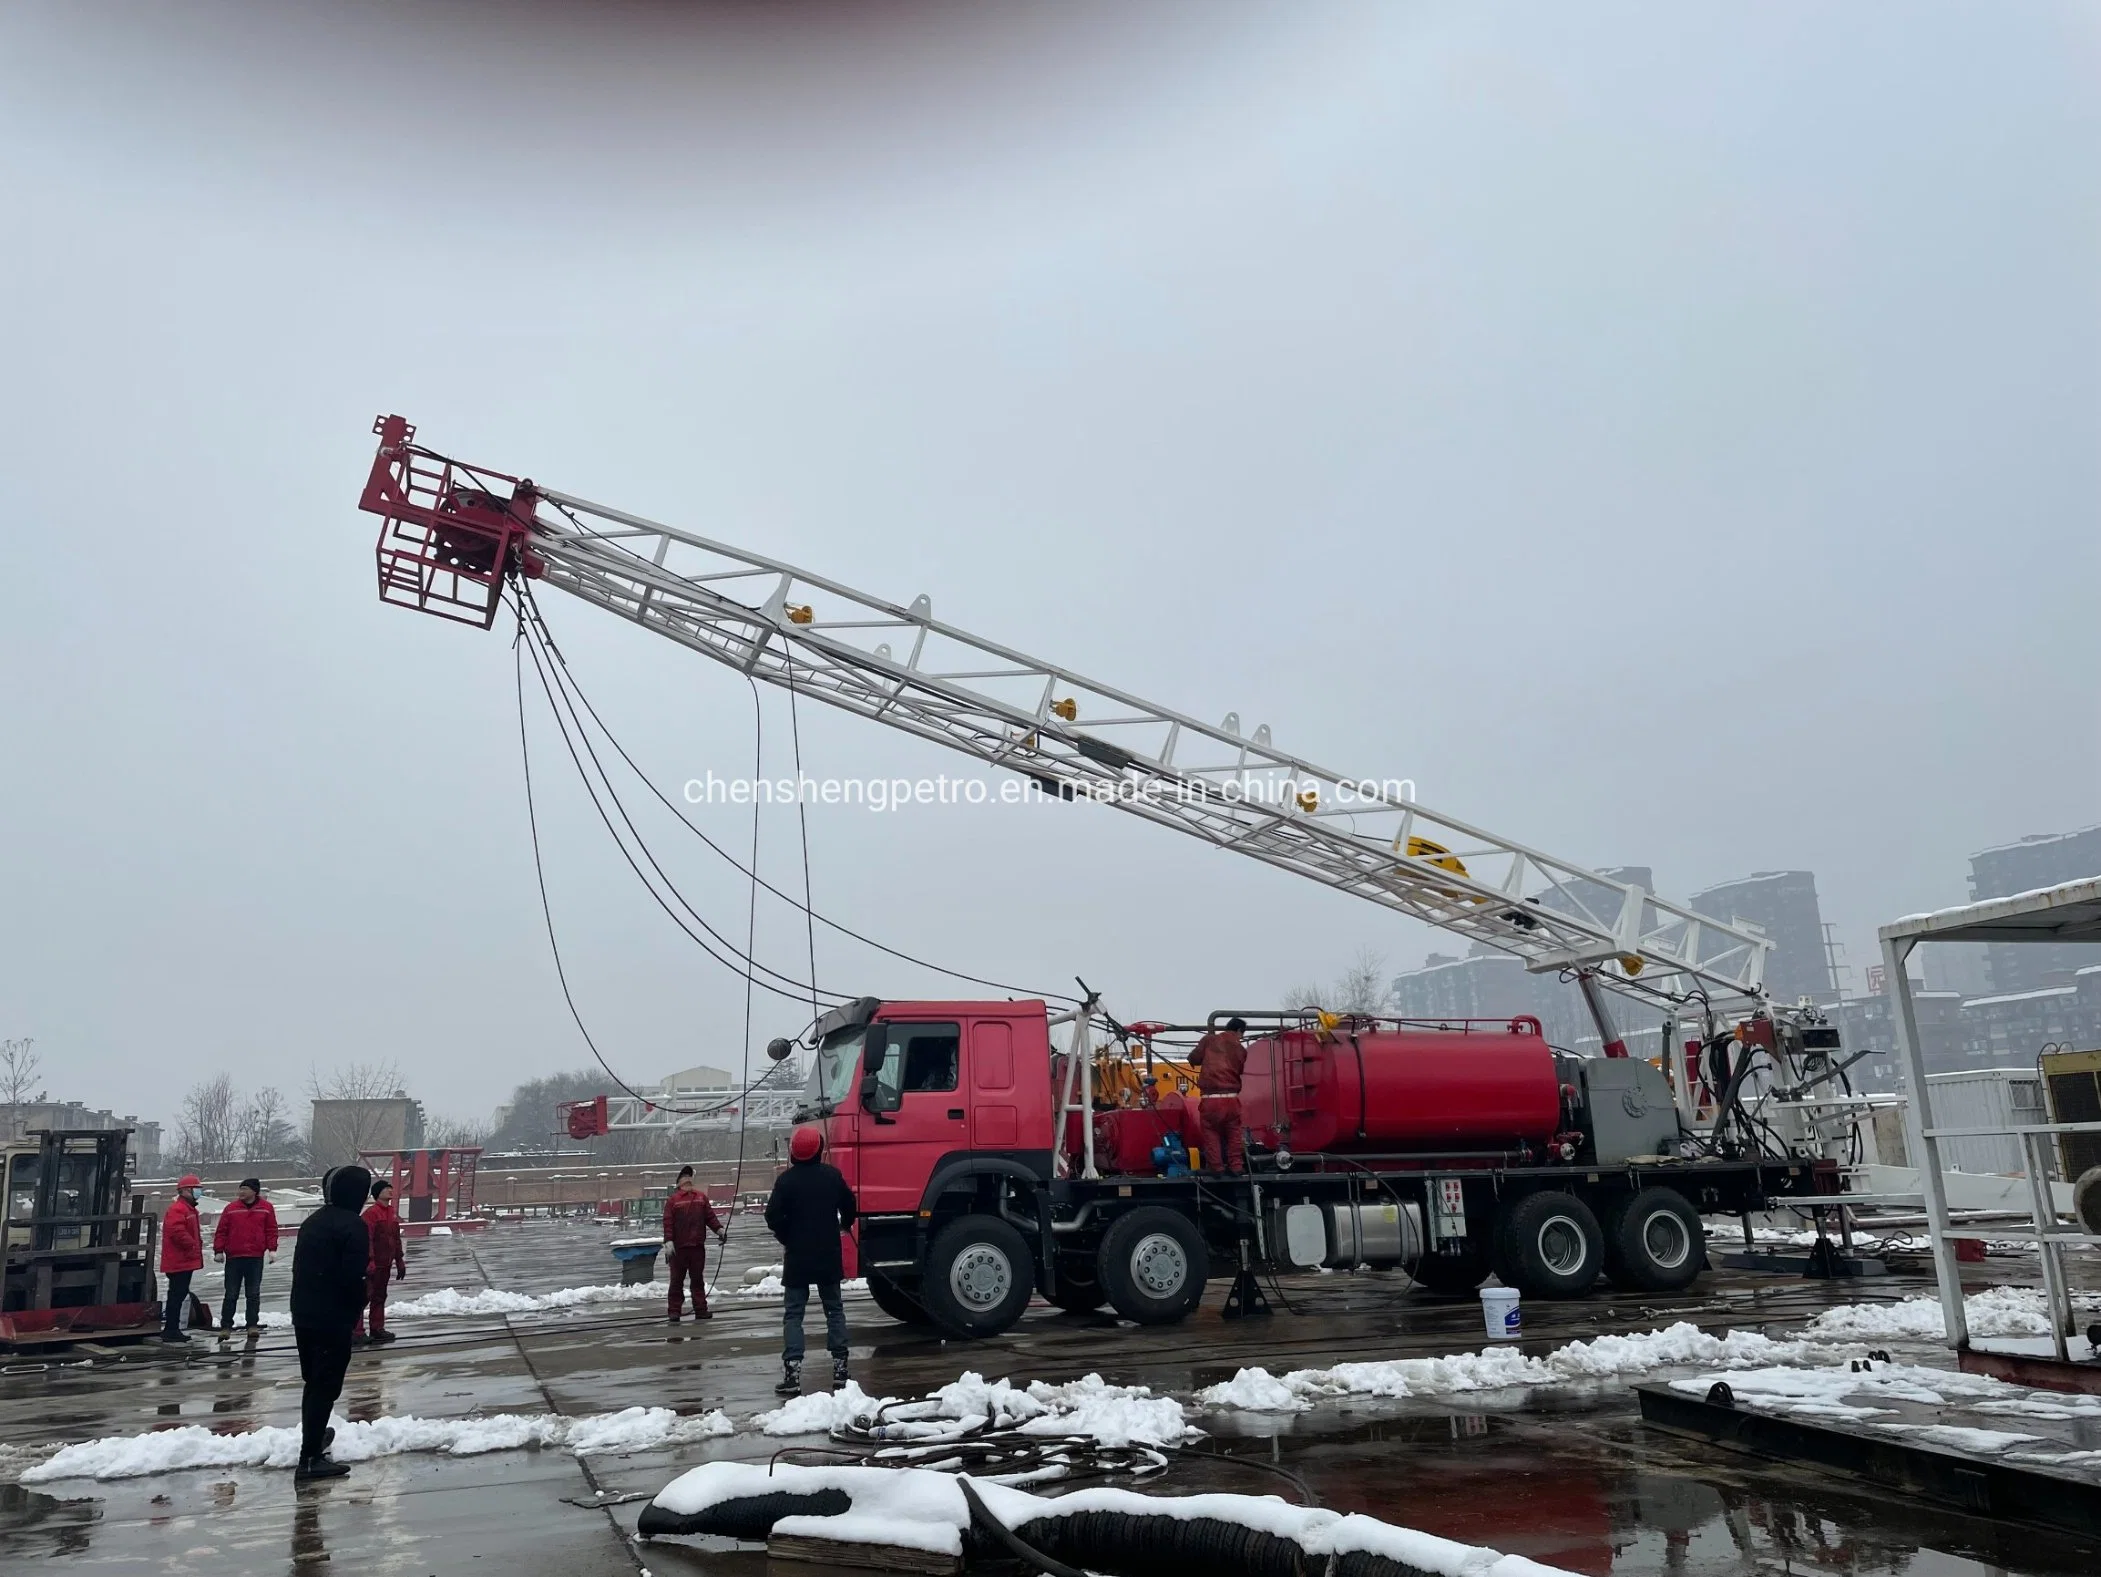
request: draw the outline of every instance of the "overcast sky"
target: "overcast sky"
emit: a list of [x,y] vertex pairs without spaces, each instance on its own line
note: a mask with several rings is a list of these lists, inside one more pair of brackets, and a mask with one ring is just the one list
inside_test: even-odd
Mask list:
[[[392,1058],[434,1111],[484,1116],[519,1079],[587,1061],[551,973],[525,828],[508,641],[380,607],[359,493],[376,413],[399,409],[432,446],[798,562],[1198,715],[1270,723],[1280,746],[1353,774],[1413,777],[1425,802],[1576,861],[1649,864],[1671,897],[1761,868],[1808,867],[1858,966],[1883,920],[1962,899],[1969,852],[2097,820],[2095,517],[2101,498],[2101,23],[2080,4],[1208,4],[592,6],[125,5],[13,4],[0,13],[0,301],[0,1036],[35,1036],[52,1093],[169,1119],[185,1086],[220,1069],[297,1094],[312,1068]],[[1126,1020],[1266,1000],[1370,947],[1404,967],[1443,943],[1427,929],[1100,807],[811,811],[817,906],[903,949],[1029,987],[1089,979]],[[695,952],[634,884],[579,794],[546,755],[542,832],[556,920],[586,1022],[630,1081],[741,1056],[742,983]],[[740,677],[552,593],[547,611],[590,695],[663,787],[751,765],[751,697]],[[968,763],[847,716],[802,709],[806,769],[928,774]],[[820,936],[820,980],[845,991],[942,995],[941,979]],[[663,822],[658,843],[715,924],[742,928],[742,882]],[[776,904],[761,919],[761,955],[798,973],[802,929]],[[799,887],[793,818],[762,828],[761,868]],[[785,766],[786,711],[768,699],[767,763]],[[762,997],[754,1041],[800,1025]]]

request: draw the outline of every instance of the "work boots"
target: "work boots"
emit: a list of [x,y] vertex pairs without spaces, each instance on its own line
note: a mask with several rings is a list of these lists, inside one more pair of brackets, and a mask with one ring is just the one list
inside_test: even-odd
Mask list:
[[789,1396],[799,1395],[802,1387],[801,1372],[802,1366],[800,1360],[784,1360],[784,1373],[782,1379],[775,1388],[776,1395]]
[[833,1356],[832,1378],[835,1389],[848,1383],[851,1379],[847,1355],[842,1354]]
[[295,1482],[300,1483],[343,1477],[350,1473],[348,1465],[337,1462],[325,1455],[300,1459],[295,1472]]

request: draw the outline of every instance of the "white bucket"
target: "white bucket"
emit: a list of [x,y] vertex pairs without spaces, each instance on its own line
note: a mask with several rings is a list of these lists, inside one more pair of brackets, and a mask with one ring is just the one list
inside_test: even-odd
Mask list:
[[1488,1337],[1502,1339],[1516,1339],[1522,1335],[1520,1293],[1514,1289],[1497,1286],[1481,1288],[1480,1294],[1485,1330]]

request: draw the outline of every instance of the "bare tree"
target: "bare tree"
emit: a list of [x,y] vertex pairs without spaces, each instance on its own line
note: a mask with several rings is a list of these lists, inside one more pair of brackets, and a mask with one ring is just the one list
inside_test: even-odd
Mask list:
[[1334,1007],[1339,1012],[1365,1016],[1377,1015],[1385,1007],[1389,994],[1386,959],[1374,949],[1366,947],[1360,950],[1335,983]]
[[[391,1109],[385,1102],[406,1097],[400,1065],[389,1060],[354,1063],[337,1068],[325,1078],[317,1070],[309,1075],[309,1092],[314,1103],[329,1102],[329,1126],[325,1133],[317,1125],[309,1135],[313,1166],[326,1166],[354,1161],[359,1152],[390,1146],[395,1141]],[[422,1143],[422,1134],[412,1130],[403,1137],[411,1145]]]
[[298,1145],[298,1133],[289,1119],[286,1099],[275,1087],[264,1087],[250,1096],[241,1109],[237,1121],[239,1159],[246,1161],[293,1158]]
[[1285,993],[1284,1004],[1289,1008],[1319,1007],[1331,1012],[1363,1016],[1375,1016],[1384,1011],[1390,995],[1386,959],[1375,949],[1364,947],[1358,953],[1332,984],[1300,983]]
[[176,1147],[182,1159],[197,1164],[232,1160],[240,1139],[240,1113],[237,1094],[230,1074],[222,1073],[191,1088],[183,1097],[178,1122]]
[[42,1100],[43,1092],[37,1085],[41,1057],[34,1051],[32,1038],[24,1037],[0,1042],[0,1106],[5,1108],[4,1118],[0,1118],[0,1137],[14,1137],[18,1120],[18,1108],[31,1100],[31,1090],[36,1089],[35,1100]]

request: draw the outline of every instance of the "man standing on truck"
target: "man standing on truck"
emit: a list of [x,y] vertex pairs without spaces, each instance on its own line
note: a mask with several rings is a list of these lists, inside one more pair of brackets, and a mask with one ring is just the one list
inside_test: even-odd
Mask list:
[[183,1327],[193,1275],[203,1266],[203,1245],[200,1220],[196,1203],[201,1180],[194,1172],[178,1179],[176,1195],[164,1214],[161,1229],[160,1270],[165,1279],[162,1342],[186,1343],[189,1339]]
[[224,1289],[220,1321],[222,1339],[231,1335],[236,1305],[245,1292],[247,1333],[251,1339],[260,1335],[259,1307],[265,1257],[278,1251],[280,1236],[273,1205],[262,1197],[261,1179],[253,1177],[241,1181],[236,1200],[219,1213],[212,1240],[213,1257],[224,1264]]
[[694,1184],[694,1168],[688,1164],[679,1171],[673,1192],[667,1198],[661,1224],[670,1277],[667,1318],[672,1323],[682,1320],[685,1281],[690,1280],[695,1319],[711,1319],[705,1287],[706,1241],[710,1231],[724,1239],[726,1231],[707,1194]]
[[797,1127],[790,1142],[791,1167],[776,1180],[764,1212],[767,1226],[783,1245],[784,1327],[784,1375],[776,1394],[799,1395],[805,1346],[804,1319],[810,1284],[816,1284],[825,1315],[827,1348],[832,1357],[834,1386],[844,1385],[849,1378],[847,1332],[840,1286],[844,1274],[840,1235],[853,1225],[857,1215],[856,1199],[839,1171],[821,1160],[822,1136],[814,1126]]
[[366,1302],[370,1234],[359,1213],[369,1194],[372,1174],[361,1166],[349,1165],[331,1170],[322,1181],[326,1203],[300,1225],[295,1244],[290,1305],[302,1380],[300,1449],[295,1478],[298,1482],[341,1477],[350,1470],[326,1456],[334,1433],[327,1419],[341,1391],[352,1353],[352,1333]]
[[1245,1164],[1240,1093],[1247,1054],[1242,1037],[1248,1025],[1242,1017],[1231,1017],[1223,1031],[1211,1031],[1201,1038],[1188,1059],[1197,1072],[1200,1100],[1198,1109],[1200,1150],[1205,1170],[1238,1174],[1244,1172]]
[[365,1341],[379,1346],[397,1339],[384,1325],[389,1276],[396,1280],[405,1279],[403,1237],[397,1212],[391,1203],[392,1182],[381,1177],[371,1184],[371,1202],[361,1214],[368,1234],[366,1309],[353,1332],[353,1341]]

